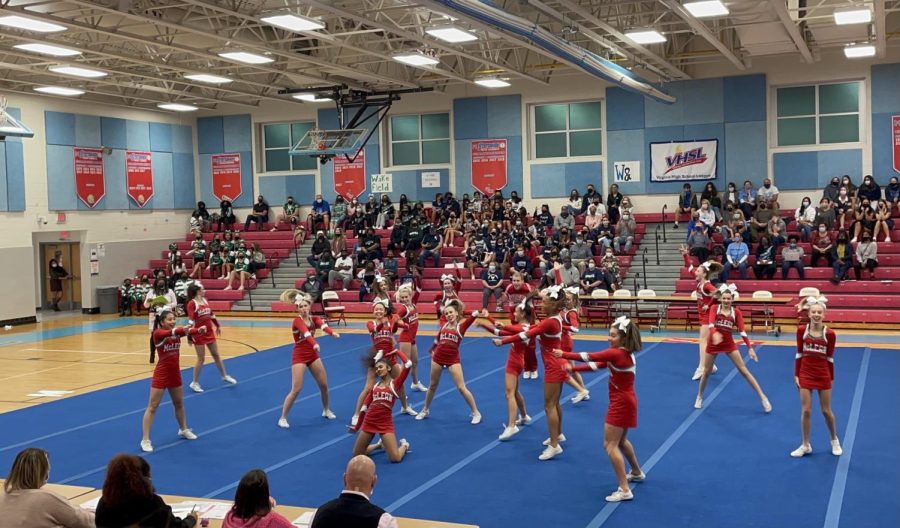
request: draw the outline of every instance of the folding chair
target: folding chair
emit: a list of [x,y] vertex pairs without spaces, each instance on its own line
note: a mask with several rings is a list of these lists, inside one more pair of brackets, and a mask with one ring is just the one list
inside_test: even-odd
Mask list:
[[[613,319],[623,315],[631,317],[634,311],[636,311],[636,301],[625,301],[630,303],[631,307],[623,308],[621,303],[610,303],[610,318]],[[633,296],[632,292],[627,289],[621,289],[614,291],[612,295],[613,299],[620,298],[628,298]]]
[[347,323],[345,316],[345,306],[341,305],[331,305],[336,302],[339,303],[340,301],[338,294],[333,291],[325,291],[322,295],[321,301],[326,320],[326,322],[343,322],[346,327]]
[[[658,303],[652,301],[657,296],[655,290],[649,289],[643,289],[638,291],[637,296],[640,300],[635,303],[635,317],[639,325],[643,328],[645,323],[649,323],[648,326],[652,334],[661,328],[661,321],[662,317],[660,308]],[[651,300],[652,304],[651,304],[646,300]]]
[[[586,322],[592,325],[595,321],[603,326],[611,324],[610,304],[608,300],[610,296],[608,291],[598,288],[591,293],[591,300],[587,301],[582,307]],[[595,299],[598,301],[593,301]]]

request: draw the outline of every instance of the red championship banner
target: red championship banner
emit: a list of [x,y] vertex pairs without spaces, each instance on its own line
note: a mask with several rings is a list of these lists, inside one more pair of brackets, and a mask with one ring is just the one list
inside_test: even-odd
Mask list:
[[365,165],[365,152],[362,148],[353,162],[348,162],[346,155],[338,155],[333,158],[333,169],[334,171],[333,184],[335,192],[341,195],[349,201],[360,196],[366,190]]
[[128,196],[142,209],[154,194],[151,153],[142,151],[126,151],[126,187]]
[[892,128],[893,160],[893,169],[900,174],[900,115],[892,116]]
[[104,171],[102,149],[98,148],[82,148],[74,147],[74,165],[76,193],[79,199],[90,208],[94,208],[105,195]]
[[241,170],[241,159],[240,154],[216,154],[212,156],[212,189],[214,197],[220,201],[226,197],[232,202],[238,198],[242,193]]
[[495,140],[475,140],[471,142],[471,181],[473,186],[485,195],[493,194],[495,190],[504,188],[507,183],[507,139],[497,139]]

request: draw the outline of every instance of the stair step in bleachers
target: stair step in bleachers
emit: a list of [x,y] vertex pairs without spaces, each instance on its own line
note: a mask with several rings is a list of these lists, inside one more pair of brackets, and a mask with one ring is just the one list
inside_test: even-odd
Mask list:
[[[774,280],[740,280],[730,281],[735,283],[739,291],[749,294],[757,290],[767,290],[776,295],[788,295],[797,296],[799,291],[804,287],[816,287],[824,294],[840,293],[845,294],[856,292],[862,295],[876,287],[879,295],[900,295],[900,281],[881,282],[880,280],[846,281],[839,284],[833,284],[829,281],[815,280]],[[681,279],[676,282],[676,292],[690,293],[696,286],[696,280]]]
[[[813,268],[806,266],[804,268],[805,280],[829,280],[834,274],[832,267],[819,267]],[[879,267],[876,271],[876,276],[878,280],[896,280],[900,279],[900,267]],[[694,276],[693,271],[689,272],[687,268],[681,268],[680,279],[692,279]],[[735,279],[738,275],[739,271],[735,267],[731,273],[730,278]],[[789,271],[789,277],[797,277],[798,272],[795,268]],[[776,278],[781,276],[781,266],[779,262],[775,274]],[[869,278],[868,272],[863,270],[863,278]],[[748,269],[748,274],[753,277],[753,271]],[[851,271],[850,275],[855,276]]]

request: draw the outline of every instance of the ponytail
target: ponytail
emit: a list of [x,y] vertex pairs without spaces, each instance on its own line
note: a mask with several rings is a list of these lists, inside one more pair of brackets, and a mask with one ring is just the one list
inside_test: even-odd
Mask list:
[[630,323],[625,331],[619,331],[624,334],[621,339],[622,347],[630,353],[634,353],[640,351],[642,348],[642,341],[639,326],[634,322],[630,322]]

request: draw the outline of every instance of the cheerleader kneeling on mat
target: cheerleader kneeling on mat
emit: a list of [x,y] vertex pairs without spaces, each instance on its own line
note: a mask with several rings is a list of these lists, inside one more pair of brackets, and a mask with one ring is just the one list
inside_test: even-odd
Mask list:
[[[404,437],[398,442],[394,428],[393,409],[405,381],[409,375],[412,362],[398,349],[391,354],[399,357],[402,368],[396,377],[392,375],[393,369],[386,355],[382,355],[373,350],[369,356],[367,368],[374,369],[376,380],[361,409],[358,421],[349,428],[350,433],[360,431],[353,449],[353,456],[364,454],[369,455],[380,449],[384,449],[392,463],[399,463],[409,451],[410,445]],[[377,434],[380,438],[377,443],[370,443]]]

